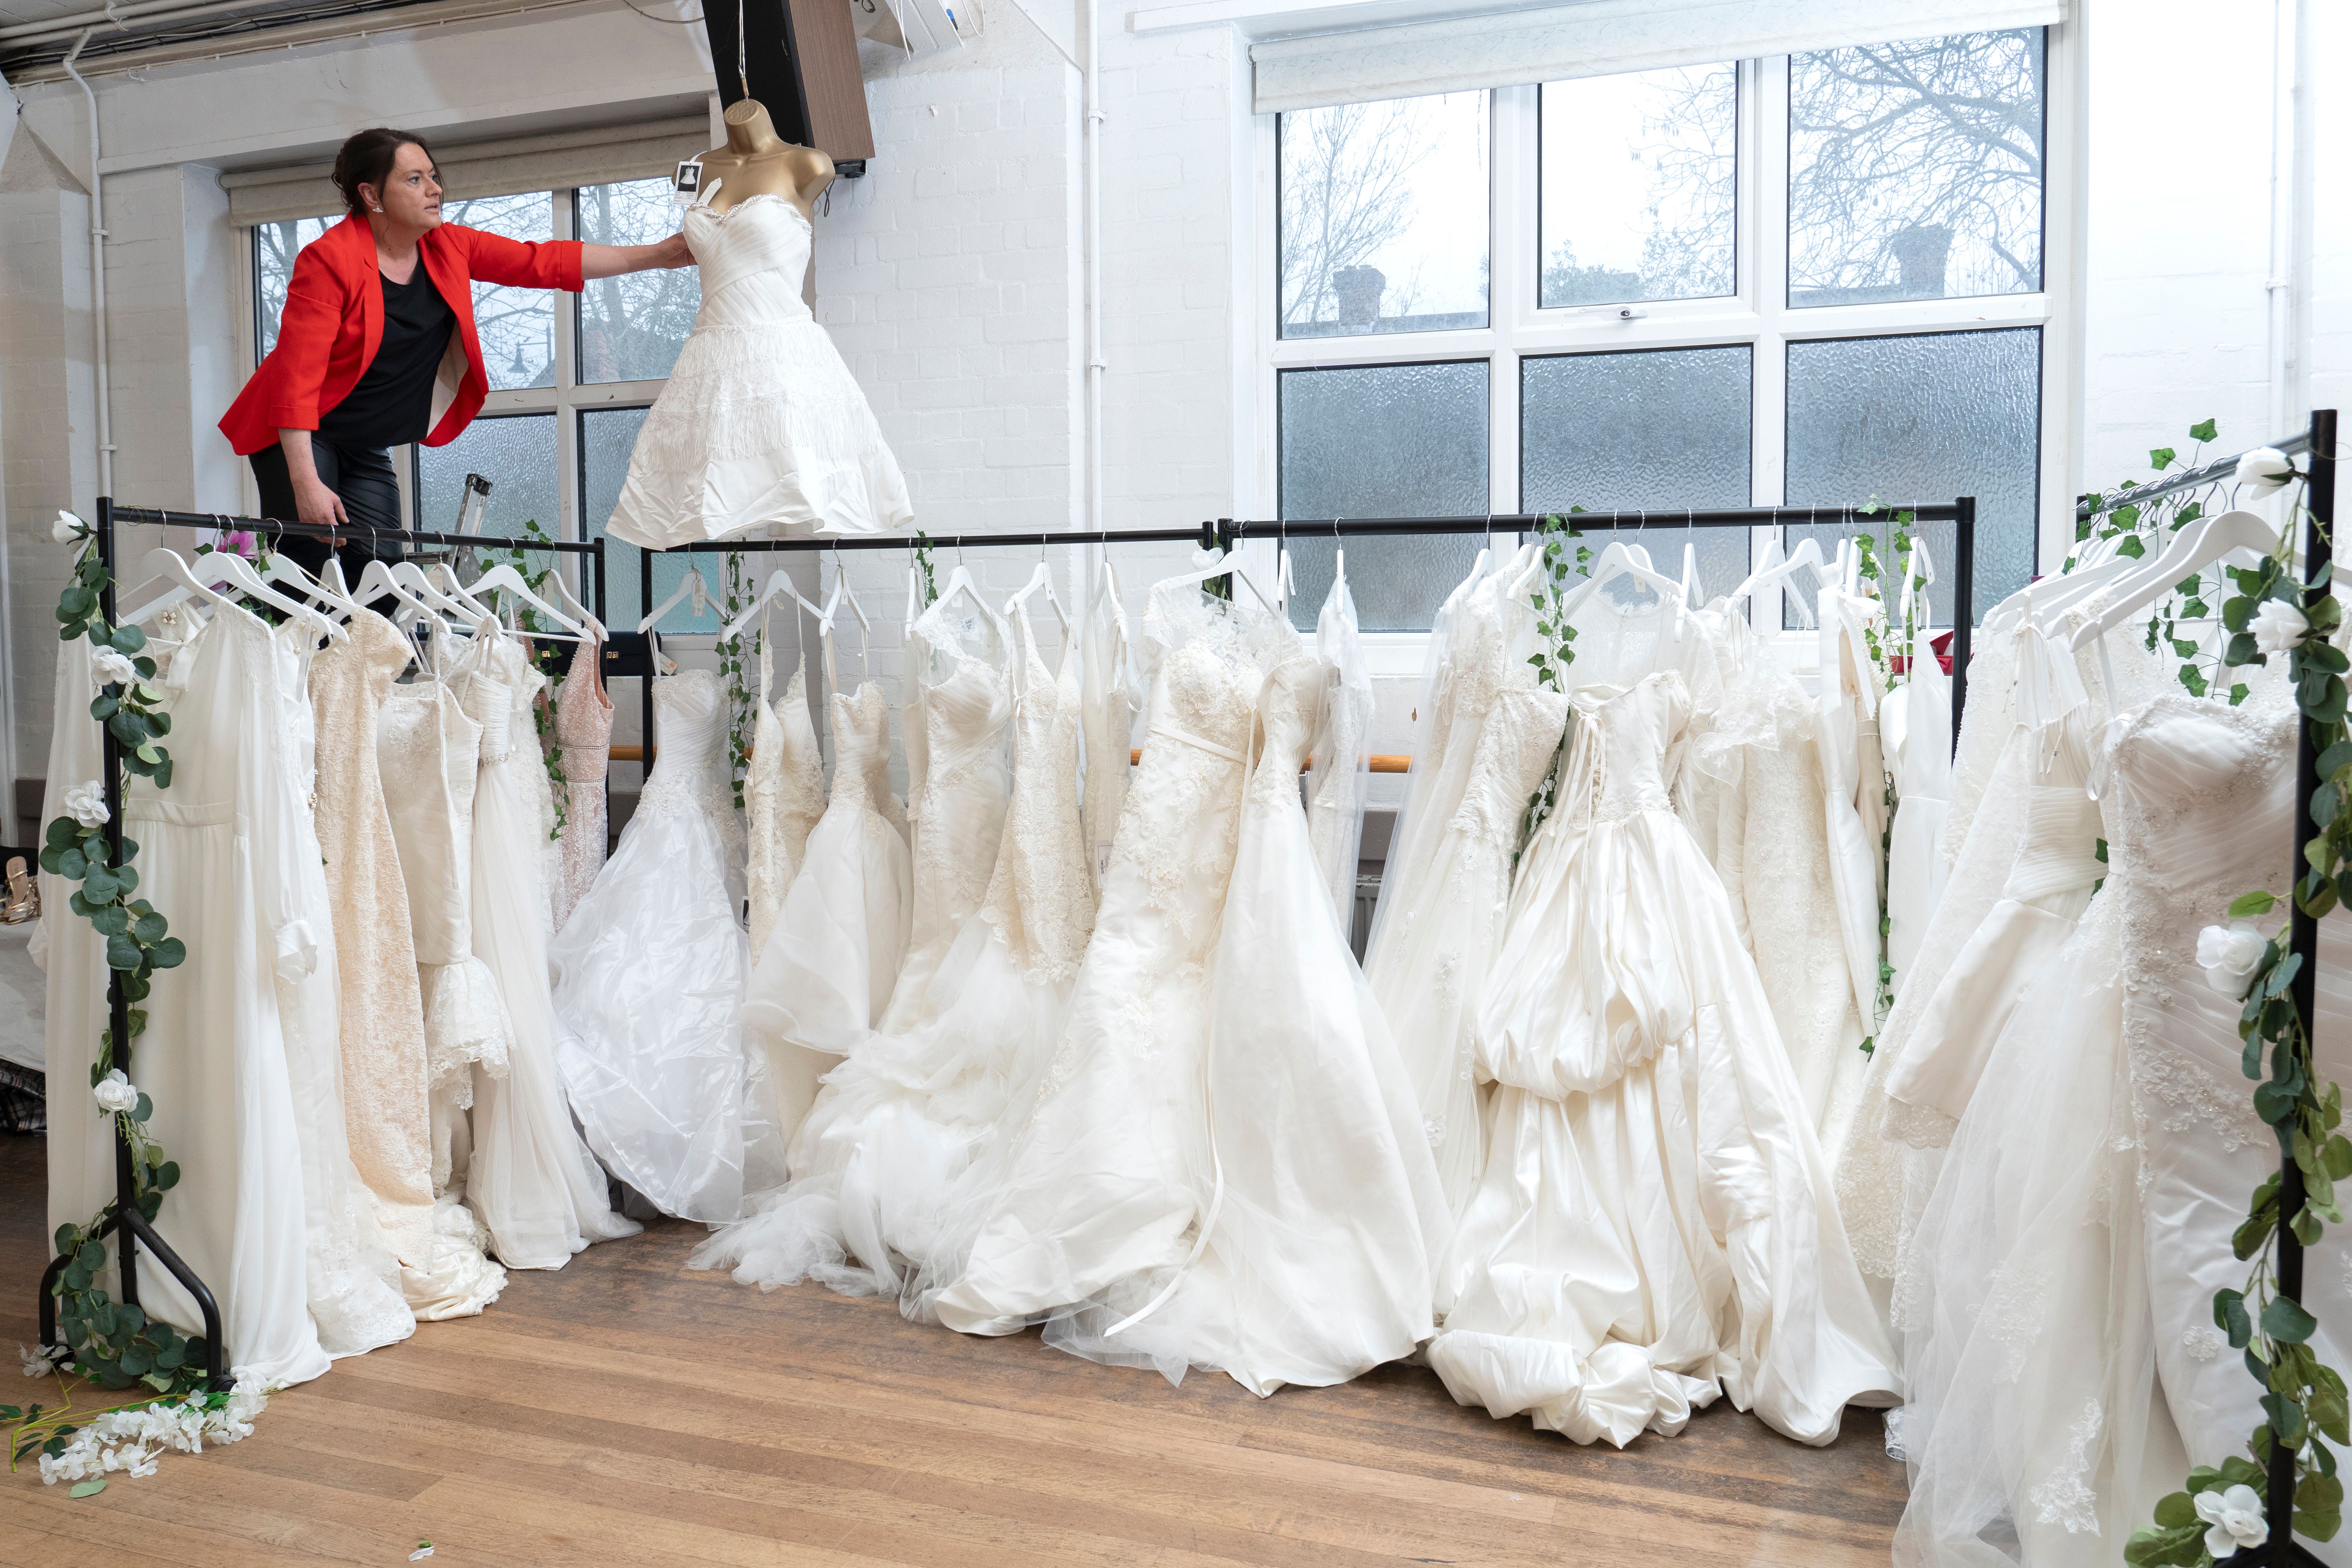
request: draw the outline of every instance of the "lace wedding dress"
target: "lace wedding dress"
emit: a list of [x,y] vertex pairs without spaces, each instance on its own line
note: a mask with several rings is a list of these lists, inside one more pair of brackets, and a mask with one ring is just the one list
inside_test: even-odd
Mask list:
[[905,530],[913,520],[903,478],[864,395],[824,330],[814,321],[801,295],[814,237],[810,221],[783,196],[761,193],[719,212],[705,205],[688,209],[683,230],[700,270],[701,303],[693,329],[638,436],[608,531],[615,537],[651,550],[699,540],[807,528],[828,533],[865,534]]
[[1624,689],[1580,691],[1558,805],[1531,842],[1514,888],[1504,940],[1477,1019],[1477,1068],[1494,1081],[1488,1161],[1454,1244],[1458,1298],[1428,1358],[1457,1399],[1589,1442],[1627,1443],[1645,1429],[1671,1436],[1721,1390],[1784,1435],[1817,1445],[1834,1439],[1844,1405],[1898,1388],[1893,1360],[1831,1201],[1829,1174],[1751,960],[1740,947],[1725,895],[1669,799],[1670,770],[1690,712],[1684,678],[1667,670]]
[[577,646],[568,673],[552,701],[552,725],[565,805],[558,854],[552,912],[553,929],[560,931],[606,862],[607,844],[606,786],[614,707],[602,682],[603,644],[589,639]]
[[1116,829],[1123,813],[1132,766],[1131,724],[1142,695],[1134,679],[1132,640],[1115,575],[1106,563],[1078,636],[1082,651],[1084,779],[1081,810],[1083,841],[1087,846],[1091,877],[1097,892],[1107,878]]
[[[1881,704],[1881,735],[1898,802],[1887,837],[1887,959],[1897,989],[1918,952],[1948,878],[1948,865],[1941,852],[1952,787],[1951,683],[1922,629],[1910,648],[1906,679]],[[1925,616],[1925,593],[1917,614]]]
[[453,1178],[508,1268],[559,1268],[593,1242],[636,1234],[642,1227],[611,1210],[606,1179],[573,1127],[555,1059],[555,1034],[545,935],[544,844],[550,797],[529,704],[544,680],[517,640],[494,630],[478,638],[451,677],[451,687],[482,736],[471,833],[470,921],[473,952],[495,983],[512,1028],[509,1071],[502,1078],[478,1065],[472,1071],[473,1102],[463,1148],[453,1149]]
[[1318,617],[1317,648],[1334,678],[1319,732],[1313,739],[1307,783],[1307,818],[1313,852],[1344,929],[1352,924],[1366,802],[1370,781],[1367,745],[1375,705],[1371,678],[1364,656],[1356,607],[1342,571],[1336,578]]
[[[1420,1108],[1421,1125],[1452,1215],[1458,1216],[1477,1183],[1483,1162],[1481,1101],[1474,1073],[1473,1022],[1498,947],[1525,809],[1560,748],[1568,716],[1567,698],[1539,686],[1526,656],[1536,646],[1533,612],[1506,593],[1517,574],[1507,568],[1479,584],[1452,611],[1443,686],[1423,699],[1443,706],[1428,742],[1437,748],[1411,805],[1416,826],[1406,858],[1391,850],[1382,900],[1392,911],[1369,946],[1365,972]],[[1452,1281],[1441,1274],[1435,1303],[1440,1313],[1452,1306]]]
[[851,694],[839,690],[831,624],[820,627],[830,700],[835,767],[828,805],[806,842],[803,858],[745,988],[741,1018],[747,1039],[765,1050],[780,1131],[788,1147],[818,1092],[818,1081],[882,1017],[907,950],[912,892],[905,816],[890,790],[889,709],[878,685],[866,679]]
[[[2108,877],[2058,956],[2014,1011],[1954,1137],[1903,1266],[1910,1395],[1903,1429],[1914,1473],[1913,1496],[1898,1531],[1897,1560],[1933,1564],[2105,1564],[2189,1469],[2243,1451],[2260,1391],[2211,1322],[2213,1291],[2245,1283],[2230,1242],[2251,1191],[2276,1167],[2275,1140],[2255,1115],[2240,1064],[2236,1000],[2214,990],[2194,962],[2196,936],[2242,890],[2283,885],[2291,855],[2293,722],[2274,689],[2244,707],[2165,694],[2110,726],[2102,795],[2111,851]],[[2322,922],[2317,1075],[2343,1078],[2351,944],[2339,916]],[[2304,1300],[2321,1321],[2315,1349],[2334,1364],[2348,1309],[2343,1246],[2331,1236],[2309,1258]],[[2344,1561],[2341,1543],[2320,1549],[2324,1560]]]
[[845,1294],[898,1294],[911,1269],[930,1260],[949,1211],[967,1202],[962,1178],[1024,1084],[1032,1091],[1058,1040],[1096,908],[1077,806],[1077,752],[1083,700],[1076,659],[1066,655],[1057,679],[1038,657],[1024,611],[1013,616],[1016,753],[1010,806],[985,898],[954,941],[929,984],[938,1016],[902,1033],[868,1035],[826,1079],[792,1147],[792,1185],[759,1200],[759,1213],[706,1241],[688,1266],[732,1268],[736,1279],[771,1289],[811,1278]]
[[654,680],[657,758],[615,852],[549,951],[556,1025],[556,1057],[572,1113],[604,1166],[667,1215],[709,1224],[740,1217],[745,1194],[781,1184],[783,1153],[763,1058],[748,1051],[739,1018],[749,961],[745,934],[736,919],[742,893],[743,829],[733,808],[727,755],[727,694],[716,673],[693,668]]
[[948,996],[932,996],[929,984],[962,928],[982,906],[1003,832],[1011,782],[1005,742],[1013,708],[1009,666],[1012,640],[1004,622],[984,605],[960,572],[948,589],[910,627],[908,658],[923,666],[919,710],[926,771],[909,806],[912,859],[912,909],[907,953],[877,1029],[898,1034],[936,1016]]
[[753,746],[744,782],[747,841],[747,904],[751,957],[754,962],[763,950],[804,856],[808,839],[826,805],[822,751],[810,714],[805,689],[805,668],[795,647],[794,668],[781,699],[772,698],[773,659],[771,625],[763,616],[761,633],[760,685],[752,699]]
[[1852,986],[1825,813],[1820,711],[1738,611],[1725,611],[1719,603],[1697,617],[1725,671],[1723,696],[1694,742],[1683,785],[1694,834],[1722,880],[1742,944],[1751,955],[1811,1121],[1826,1149],[1837,1142],[1859,1096],[1868,1062],[1861,1048],[1865,1031]]
[[400,1262],[402,1293],[417,1318],[432,1321],[478,1313],[503,1289],[504,1271],[487,1258],[470,1224],[437,1224],[426,1038],[409,901],[383,784],[379,742],[382,712],[412,654],[404,638],[382,616],[362,608],[350,621],[351,637],[313,656],[309,679],[317,737],[316,820],[335,937],[344,1117],[351,1152],[392,1251]]

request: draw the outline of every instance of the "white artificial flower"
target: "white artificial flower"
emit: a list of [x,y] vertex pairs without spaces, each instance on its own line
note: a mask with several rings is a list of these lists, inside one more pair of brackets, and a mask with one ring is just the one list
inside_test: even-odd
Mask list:
[[136,668],[130,657],[112,647],[103,647],[94,651],[90,657],[94,683],[101,687],[110,684],[130,685],[139,679]]
[[109,816],[102,783],[95,780],[68,787],[63,797],[64,811],[85,828],[100,828],[107,823]]
[[19,1349],[24,1376],[37,1378],[49,1375],[58,1364],[69,1359],[71,1352],[65,1346],[43,1346],[37,1351],[26,1349],[20,1342]]
[[2194,1506],[2198,1516],[2210,1525],[2204,1540],[2208,1552],[2219,1561],[2234,1555],[2241,1548],[2263,1544],[2267,1538],[2267,1523],[2261,1498],[2250,1485],[2239,1484],[2224,1489],[2210,1489],[2195,1496]]
[[2267,494],[2283,487],[2293,475],[2292,464],[2286,456],[2276,448],[2260,447],[2243,454],[2237,462],[2234,478],[2238,484],[2251,488],[2255,496]]
[[52,537],[58,542],[68,543],[88,533],[88,526],[80,519],[68,510],[59,510],[52,525]]
[[122,1070],[118,1068],[112,1070],[94,1087],[92,1092],[101,1109],[110,1114],[131,1111],[137,1106],[140,1093]]
[[72,1435],[62,1455],[42,1455],[38,1470],[45,1484],[77,1481],[117,1471],[134,1478],[154,1474],[161,1453],[168,1449],[201,1454],[207,1438],[216,1447],[236,1442],[252,1435],[254,1418],[267,1405],[268,1388],[248,1377],[238,1381],[221,1409],[205,1409],[201,1394],[102,1414]]
[[2309,621],[2300,610],[2284,600],[2273,598],[2263,601],[2254,615],[2250,626],[2259,650],[2265,654],[2288,653],[2301,643],[2309,631]]
[[2214,989],[2236,1000],[2244,996],[2266,948],[2266,939],[2250,921],[2240,920],[2228,926],[2210,925],[2200,931],[2195,955]]

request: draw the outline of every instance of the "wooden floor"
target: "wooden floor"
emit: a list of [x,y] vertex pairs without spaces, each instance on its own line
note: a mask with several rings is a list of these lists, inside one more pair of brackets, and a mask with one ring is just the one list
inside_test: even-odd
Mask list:
[[[392,1564],[429,1539],[442,1565],[906,1564],[1196,1568],[1239,1564],[1384,1568],[1391,1564],[1885,1564],[1904,1491],[1874,1414],[1852,1410],[1842,1440],[1826,1450],[1793,1445],[1719,1403],[1679,1437],[1594,1450],[1454,1405],[1428,1371],[1392,1367],[1342,1387],[1255,1398],[1223,1377],[1196,1373],[1175,1389],[1151,1373],[1095,1365],[1046,1348],[1034,1335],[983,1341],[905,1322],[893,1307],[803,1288],[766,1294],[680,1267],[701,1227],[673,1224],[588,1251],[558,1273],[519,1273],[485,1316],[436,1325],[273,1398],[253,1437],[76,1500],[27,1470],[0,1479],[0,1563]],[[0,1138],[0,1348],[35,1338],[34,1293],[44,1256],[40,1141]],[[5,1372],[10,1403],[56,1394]]]

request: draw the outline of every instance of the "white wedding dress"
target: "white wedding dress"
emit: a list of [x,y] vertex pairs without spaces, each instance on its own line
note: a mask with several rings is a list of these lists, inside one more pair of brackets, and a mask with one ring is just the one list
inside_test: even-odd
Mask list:
[[1829,1173],[1753,965],[1739,943],[1724,891],[1670,801],[1671,769],[1690,715],[1684,678],[1666,670],[1623,689],[1580,691],[1558,805],[1530,843],[1513,891],[1505,939],[1477,1017],[1477,1068],[1495,1082],[1487,1161],[1447,1264],[1457,1299],[1428,1358],[1456,1399],[1588,1442],[1628,1443],[1645,1429],[1673,1436],[1720,1390],[1785,1436],[1817,1445],[1834,1439],[1845,1404],[1898,1389],[1893,1358],[1831,1202]]
[[704,204],[688,209],[683,230],[700,270],[701,301],[695,325],[638,435],[625,483],[608,526],[612,536],[649,550],[730,536],[775,536],[789,530],[864,535],[906,529],[913,520],[904,480],[863,394],[825,331],[813,318],[801,295],[814,237],[810,221],[786,198],[762,192],[719,212]]
[[760,688],[753,697],[753,751],[743,780],[747,837],[746,895],[750,960],[756,962],[772,931],[783,900],[805,857],[807,841],[826,805],[822,751],[810,712],[805,687],[806,666],[796,646],[792,673],[781,698],[772,695],[773,659],[771,621],[763,615],[761,634]]
[[1066,656],[1057,679],[1036,654],[1025,612],[1013,616],[1017,745],[1011,803],[986,894],[932,976],[929,994],[940,1003],[935,1016],[901,1033],[867,1035],[827,1077],[793,1145],[791,1186],[758,1199],[758,1213],[712,1237],[691,1257],[689,1268],[731,1268],[736,1279],[771,1289],[811,1278],[845,1294],[898,1294],[911,1269],[929,1260],[949,1210],[967,1199],[961,1184],[975,1152],[986,1144],[1021,1084],[1032,1090],[1058,1042],[1096,907],[1077,808],[1077,754],[1082,700],[1076,659]]
[[739,1018],[749,961],[747,938],[735,914],[742,900],[744,833],[732,804],[727,757],[727,693],[714,671],[694,669],[653,680],[658,748],[654,767],[618,846],[550,948],[559,1063],[573,1115],[604,1166],[666,1215],[715,1225],[740,1217],[745,1194],[781,1184],[784,1153],[762,1054],[748,1050]]
[[799,872],[787,890],[770,936],[751,970],[740,1013],[746,1039],[766,1052],[779,1128],[788,1148],[818,1093],[819,1079],[882,1017],[904,959],[909,929],[911,878],[906,819],[890,788],[889,709],[879,686],[866,679],[850,694],[839,690],[832,623],[820,626],[830,706],[834,771],[828,805],[806,842]]
[[[1410,1352],[1430,1329],[1430,1249],[1443,1241],[1444,1211],[1411,1095],[1315,868],[1296,781],[1328,675],[1284,622],[1202,595],[1194,578],[1155,587],[1146,632],[1162,651],[1149,731],[1065,1036],[1032,1105],[973,1170],[972,1189],[986,1197],[980,1223],[942,1245],[939,1289],[915,1303],[962,1332],[1002,1333],[1046,1320],[1048,1342],[1094,1359],[1155,1365],[1174,1378],[1189,1364],[1221,1369],[1255,1392],[1340,1381]],[[1265,749],[1253,769],[1247,757],[1262,718]]]
[[[1369,946],[1365,971],[1419,1106],[1422,1125],[1451,1214],[1458,1217],[1479,1180],[1484,1151],[1480,1093],[1474,1073],[1473,1024],[1497,950],[1528,802],[1552,763],[1566,732],[1568,700],[1538,684],[1526,656],[1537,645],[1533,611],[1505,593],[1517,574],[1506,568],[1477,585],[1452,612],[1443,683],[1423,700],[1444,703],[1444,719],[1431,727],[1434,753],[1410,809],[1418,820],[1408,859],[1392,851],[1383,879],[1383,903],[1391,910]],[[1440,1313],[1452,1306],[1451,1283],[1441,1275],[1435,1301]]]
[[[2256,1116],[2240,1063],[2237,1001],[2214,990],[2193,959],[2199,928],[2224,921],[2229,900],[2252,888],[2283,886],[2292,855],[2293,723],[2273,689],[2245,707],[2166,694],[2109,726],[2101,784],[2111,851],[2109,875],[2061,952],[2015,1010],[1958,1127],[1904,1264],[1909,1401],[1902,1427],[1913,1471],[1913,1494],[1897,1533],[1897,1561],[1937,1568],[2025,1563],[2057,1568],[2105,1564],[2189,1468],[2241,1453],[2260,1415],[2256,1385],[2212,1323],[2213,1292],[2243,1286],[2249,1268],[2230,1246],[2252,1191],[2277,1168],[2276,1140]],[[2321,923],[2317,1077],[2345,1078],[2352,944],[2340,915]],[[2323,1362],[2340,1365],[2342,1324],[2352,1317],[2342,1243],[2333,1233],[2308,1255],[2304,1303],[2321,1321],[2314,1345]],[[2340,1542],[2318,1549],[2324,1561],[2347,1560]]]
[[478,639],[452,673],[450,685],[483,737],[471,834],[471,950],[498,985],[513,1034],[506,1075],[476,1066],[465,1148],[453,1151],[453,1176],[508,1268],[557,1268],[592,1243],[636,1234],[642,1227],[612,1210],[606,1179],[572,1125],[555,1058],[555,1028],[547,952],[544,841],[551,799],[530,709],[543,679],[515,638],[494,631]]
[[1373,685],[1364,654],[1356,607],[1345,578],[1342,564],[1318,617],[1317,649],[1335,675],[1319,732],[1313,738],[1307,782],[1308,826],[1313,855],[1329,889],[1344,931],[1352,925],[1366,804],[1370,785],[1368,743],[1375,706]]

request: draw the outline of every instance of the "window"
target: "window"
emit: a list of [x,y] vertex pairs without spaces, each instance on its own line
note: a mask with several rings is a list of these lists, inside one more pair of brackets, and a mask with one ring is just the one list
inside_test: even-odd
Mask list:
[[[429,531],[454,528],[465,475],[478,472],[492,481],[484,531],[513,535],[530,520],[560,538],[600,536],[615,502],[643,415],[673,366],[700,304],[698,271],[682,268],[592,281],[582,295],[475,283],[475,318],[491,388],[481,415],[457,439],[438,447],[419,445],[394,455],[413,526]],[[656,178],[547,192],[446,201],[446,219],[527,241],[571,237],[617,245],[650,243],[676,228],[668,181]],[[295,256],[338,219],[330,216],[257,225],[254,231],[253,266],[258,354],[273,348]],[[634,628],[638,566],[635,548],[614,542],[607,552],[608,620]],[[665,595],[677,580],[674,573],[656,591]]]
[[[1646,508],[1664,534],[1680,508],[1979,500],[1977,613],[2024,583],[2035,568],[2042,514],[2065,502],[2043,434],[2055,414],[2042,345],[2063,306],[2046,289],[2049,40],[2042,29],[2016,29],[1269,115],[1260,145],[1273,164],[1265,199],[1257,481],[1286,520]],[[1349,545],[1349,576],[1368,630],[1425,629],[1479,542],[1430,538],[1361,539]],[[1702,583],[1720,593],[1746,574],[1766,531],[1696,533]],[[1297,615],[1311,625],[1329,557],[1294,542]],[[1951,530],[1925,531],[1948,582]]]

